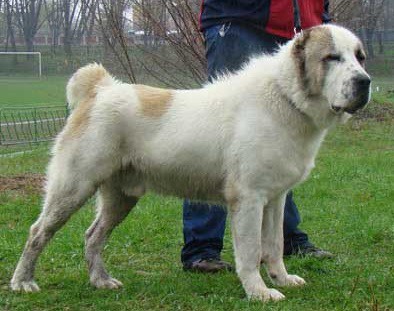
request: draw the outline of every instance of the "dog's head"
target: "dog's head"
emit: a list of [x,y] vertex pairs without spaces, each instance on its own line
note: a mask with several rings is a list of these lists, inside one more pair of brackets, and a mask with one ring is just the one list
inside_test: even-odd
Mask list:
[[317,99],[312,101],[322,106],[313,108],[323,109],[328,114],[339,116],[346,114],[352,114],[366,105],[370,98],[370,88],[371,80],[364,67],[366,56],[361,41],[350,31],[341,27],[332,25],[316,26],[305,31],[293,40],[292,48],[293,60],[294,58],[298,82],[304,92],[304,96],[308,99]]

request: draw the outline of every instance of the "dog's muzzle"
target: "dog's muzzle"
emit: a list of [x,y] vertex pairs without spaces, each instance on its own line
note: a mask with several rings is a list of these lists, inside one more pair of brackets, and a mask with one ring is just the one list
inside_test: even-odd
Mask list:
[[352,114],[366,106],[370,99],[370,94],[371,80],[369,76],[365,75],[361,75],[354,78],[353,79],[353,90],[354,90],[352,98],[353,98],[350,105],[343,110],[346,112]]

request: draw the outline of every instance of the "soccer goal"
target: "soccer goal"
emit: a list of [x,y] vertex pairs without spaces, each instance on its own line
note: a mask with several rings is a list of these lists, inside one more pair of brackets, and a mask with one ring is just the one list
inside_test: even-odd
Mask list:
[[0,52],[0,76],[8,76],[6,77],[18,76],[23,77],[21,76],[30,77],[37,76],[41,78],[42,74],[42,60],[40,52]]

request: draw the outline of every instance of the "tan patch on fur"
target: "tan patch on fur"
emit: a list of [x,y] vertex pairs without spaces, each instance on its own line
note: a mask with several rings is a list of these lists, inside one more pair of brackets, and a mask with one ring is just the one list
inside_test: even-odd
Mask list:
[[303,35],[298,39],[296,40],[293,51],[294,56],[298,63],[298,74],[306,89],[311,95],[318,95],[321,91],[322,84],[325,76],[326,70],[323,63],[321,62],[321,58],[330,53],[334,50],[333,38],[329,29],[322,27],[316,27],[304,31]]
[[160,117],[167,111],[170,106],[170,103],[173,96],[173,91],[165,89],[158,88],[142,85],[135,85],[134,88],[140,101],[140,108],[141,112],[144,116],[156,118]]
[[66,137],[76,137],[80,136],[83,130],[87,126],[89,119],[90,112],[91,112],[94,100],[94,96],[90,98],[79,104],[70,116],[67,123],[67,128],[65,134]]
[[324,63],[321,62],[321,58],[333,51],[334,48],[332,35],[327,29],[323,28],[319,28],[320,30],[312,32],[310,39],[310,49],[307,49],[307,55],[306,55],[308,62],[311,66],[307,70],[310,83],[309,88],[310,93],[314,95],[319,95],[321,91],[327,70]]
[[97,92],[97,82],[98,82],[104,79],[108,74],[108,72],[102,67],[98,68],[95,68],[95,70],[87,76],[83,82],[84,82],[85,91],[87,95],[89,98],[93,98],[96,96]]
[[317,28],[312,28],[310,32],[309,42],[313,44],[317,44],[319,47],[323,49],[328,47],[331,48],[333,47],[334,41],[333,43],[333,38],[329,29],[324,27],[315,27]]

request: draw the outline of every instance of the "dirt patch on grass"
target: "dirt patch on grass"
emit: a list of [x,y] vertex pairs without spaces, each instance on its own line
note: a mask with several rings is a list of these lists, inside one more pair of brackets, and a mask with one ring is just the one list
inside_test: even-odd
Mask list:
[[40,174],[22,174],[24,175],[19,175],[8,177],[4,176],[0,176],[0,192],[13,192],[19,194],[25,194],[42,193],[44,188],[45,180],[45,176]]
[[355,118],[358,119],[372,119],[379,122],[382,121],[389,120],[393,120],[394,118],[394,104],[390,103],[381,103],[371,102],[366,108],[360,111],[355,114]]

